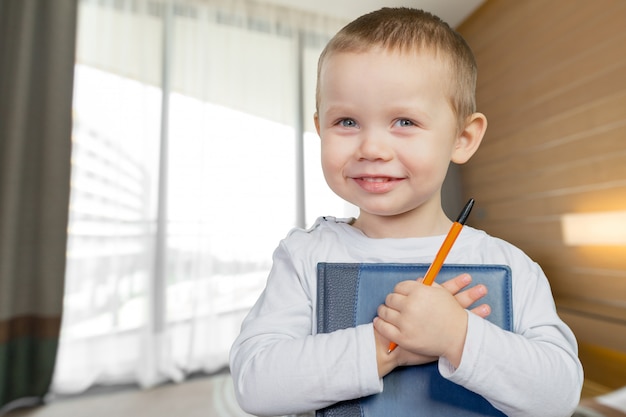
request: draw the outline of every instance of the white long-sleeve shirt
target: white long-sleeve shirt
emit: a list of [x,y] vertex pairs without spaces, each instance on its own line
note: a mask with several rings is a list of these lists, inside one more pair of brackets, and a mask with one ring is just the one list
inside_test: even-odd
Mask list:
[[[255,415],[279,415],[305,412],[322,408],[339,401],[380,393],[384,385],[378,375],[373,327],[371,323],[326,334],[316,333],[316,267],[318,262],[376,262],[431,263],[445,236],[398,239],[371,239],[350,225],[350,219],[320,218],[309,230],[293,229],[277,248],[265,290],[242,324],[241,332],[232,347],[230,361],[237,399],[244,410]],[[469,312],[467,333],[461,363],[456,369],[443,358],[439,358],[439,370],[442,376],[479,394],[508,416],[570,416],[578,403],[583,377],[574,335],[557,315],[549,284],[540,267],[513,245],[466,225],[457,239],[445,262],[452,264],[508,264],[512,271],[512,284],[514,329],[508,332]]]

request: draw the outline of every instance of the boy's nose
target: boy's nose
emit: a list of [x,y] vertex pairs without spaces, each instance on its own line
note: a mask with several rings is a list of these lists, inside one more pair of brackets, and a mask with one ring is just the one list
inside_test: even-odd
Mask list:
[[361,135],[360,145],[358,149],[358,159],[363,160],[390,160],[393,156],[393,150],[384,134],[380,132],[371,132],[363,131]]

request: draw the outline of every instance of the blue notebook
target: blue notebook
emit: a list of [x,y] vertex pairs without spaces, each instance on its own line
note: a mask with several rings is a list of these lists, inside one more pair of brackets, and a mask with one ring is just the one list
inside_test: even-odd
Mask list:
[[[341,402],[316,412],[316,417],[401,417],[405,416],[444,417],[505,416],[481,396],[443,378],[439,373],[436,362],[429,364],[398,368],[384,377],[384,392],[367,397]],[[415,279],[424,276],[429,264],[318,263],[317,316],[319,333],[326,333],[371,322],[376,315],[377,308],[400,281]],[[506,330],[513,330],[511,282],[511,272],[509,266],[495,265],[444,265],[438,275],[435,282],[441,283],[462,273],[469,273],[472,277],[472,286],[481,283],[488,287],[488,294],[477,302],[489,304],[493,312],[486,319]]]

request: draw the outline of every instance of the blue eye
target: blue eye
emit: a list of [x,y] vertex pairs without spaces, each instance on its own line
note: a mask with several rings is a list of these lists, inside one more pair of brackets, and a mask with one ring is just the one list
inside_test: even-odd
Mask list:
[[408,119],[398,119],[396,122],[397,125],[401,127],[408,127],[416,125],[410,120]]
[[356,121],[352,119],[348,118],[340,120],[339,124],[343,127],[356,127],[357,125]]

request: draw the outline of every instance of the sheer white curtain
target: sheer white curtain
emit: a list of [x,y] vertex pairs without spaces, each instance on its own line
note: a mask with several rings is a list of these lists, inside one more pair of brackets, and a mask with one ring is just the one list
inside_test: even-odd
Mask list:
[[[166,380],[180,381],[194,371],[212,372],[226,367],[228,351],[242,319],[264,286],[274,247],[297,221],[296,191],[307,184],[307,224],[318,215],[347,215],[345,205],[325,189],[318,162],[318,140],[312,129],[316,59],[325,42],[343,23],[322,17],[243,1],[84,0],[80,1],[74,108],[72,187],[63,325],[52,393],[78,393],[95,384],[137,383],[146,388]],[[296,143],[304,136],[304,179],[297,183]],[[301,84],[304,98],[297,93]]]

